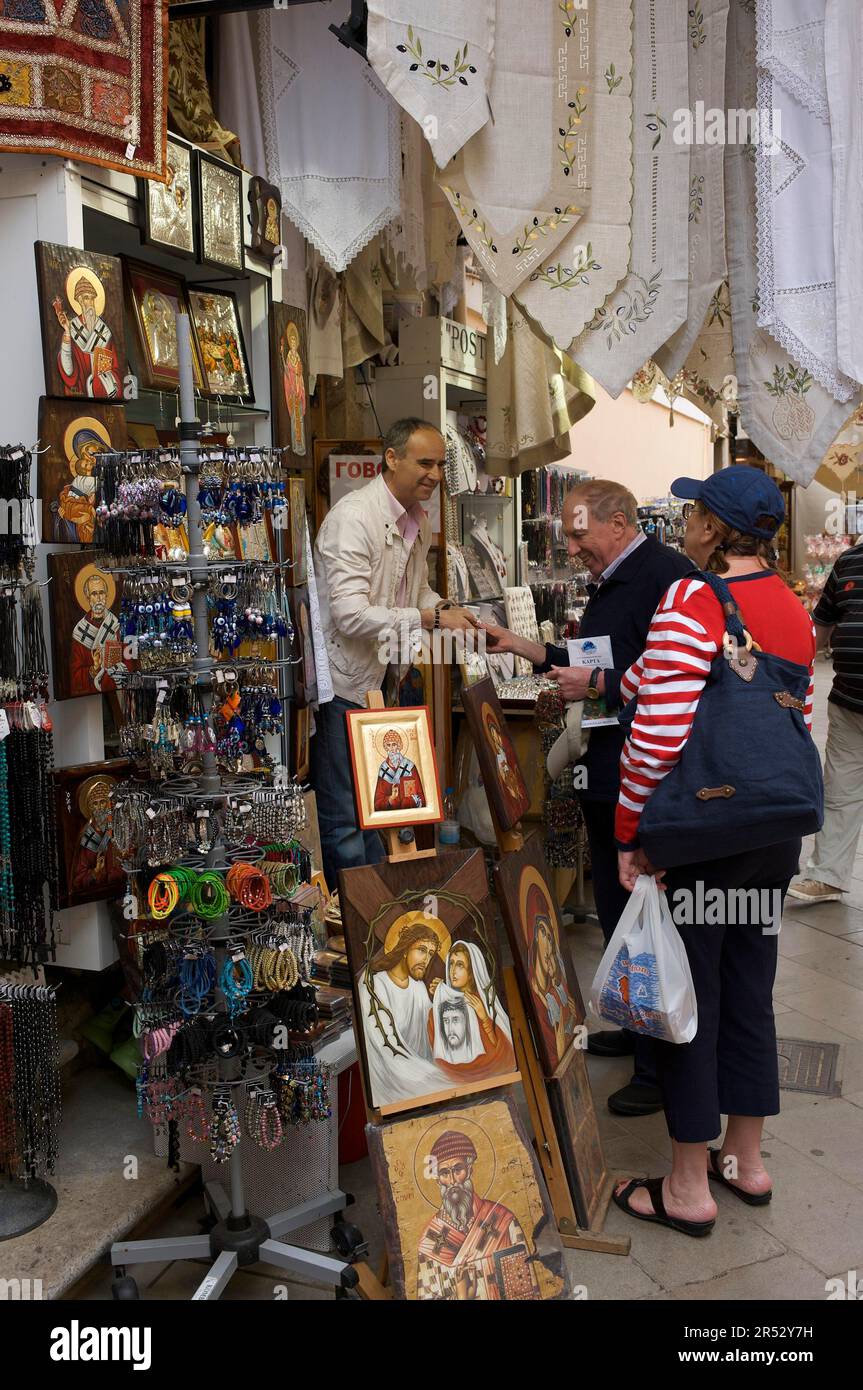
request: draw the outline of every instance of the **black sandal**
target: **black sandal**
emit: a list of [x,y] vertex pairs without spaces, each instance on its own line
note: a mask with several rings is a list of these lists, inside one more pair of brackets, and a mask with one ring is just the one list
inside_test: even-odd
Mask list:
[[[622,1191],[613,1193],[613,1199],[616,1205],[627,1214],[639,1220],[663,1225],[693,1237],[704,1237],[710,1234],[715,1224],[715,1219],[701,1222],[690,1221],[669,1215],[666,1211],[662,1195],[663,1178],[632,1179]],[[629,1199],[637,1188],[644,1188],[650,1197],[654,1208],[654,1214],[642,1213],[631,1207]]]
[[763,1194],[755,1194],[747,1192],[729,1181],[722,1172],[719,1163],[721,1153],[720,1149],[708,1148],[710,1164],[708,1171],[708,1176],[732,1192],[741,1200],[751,1206],[764,1206],[770,1203],[772,1196],[772,1188]]

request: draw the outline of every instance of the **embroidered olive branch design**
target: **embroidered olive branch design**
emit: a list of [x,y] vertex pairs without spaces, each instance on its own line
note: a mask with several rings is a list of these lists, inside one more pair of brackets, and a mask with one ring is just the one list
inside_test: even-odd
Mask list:
[[612,94],[623,81],[622,75],[617,75],[615,64],[612,62],[606,70],[604,75],[608,88],[609,94]]
[[559,262],[555,265],[548,265],[537,270],[530,276],[530,280],[546,284],[551,289],[571,289],[580,284],[589,285],[589,273],[602,268],[601,264],[594,258],[592,243],[588,243],[586,248],[581,248],[576,264],[571,267]]
[[751,297],[751,309],[753,314],[757,314],[760,309],[760,297],[758,292]]
[[416,60],[409,66],[409,71],[418,71],[424,62],[423,75],[435,85],[449,90],[457,83],[466,86],[470,85],[465,73],[476,74],[477,68],[467,62],[469,43],[465,42],[463,49],[458,49],[450,65],[437,58],[424,58],[421,40],[418,34],[414,34],[413,27],[409,24],[407,32],[408,43],[396,45],[397,51],[408,54]]
[[585,8],[583,1],[580,5],[577,0],[559,0],[558,7],[562,17],[562,21],[566,37],[570,37],[576,22],[576,14],[579,9]]
[[648,279],[637,275],[630,277],[636,282],[634,288],[623,292],[622,301],[614,311],[600,307],[589,326],[590,330],[603,332],[608,350],[627,335],[636,333],[639,325],[650,318],[661,289],[662,267]]
[[705,326],[709,327],[717,322],[721,327],[725,326],[726,321],[730,316],[730,304],[727,297],[729,290],[727,279],[718,288],[712,298],[708,307],[708,313]]
[[645,118],[647,122],[647,129],[656,134],[651,147],[654,150],[660,143],[664,129],[667,128],[667,123],[657,111],[652,113],[645,113]]
[[564,208],[555,207],[552,213],[540,221],[539,217],[535,216],[530,224],[525,225],[522,236],[518,239],[512,250],[512,255],[519,255],[533,242],[559,227],[569,223],[573,214],[578,215],[581,210],[574,205],[568,205]]
[[463,218],[467,226],[476,229],[479,234],[482,245],[492,253],[497,254],[499,249],[494,243],[485,221],[479,217],[476,208],[469,211],[460,193],[449,186],[443,186],[444,192],[451,196],[457,213]]
[[574,100],[568,102],[568,108],[574,113],[568,117],[567,127],[559,127],[558,133],[562,138],[557,147],[562,156],[561,165],[565,176],[569,176],[572,172],[575,153],[574,143],[578,133],[578,128],[587,109],[587,103],[585,99],[586,88],[579,87]]
[[704,202],[703,194],[705,179],[704,175],[695,175],[692,179],[689,196],[689,222],[699,222]]
[[789,363],[786,369],[775,365],[772,380],[763,383],[768,392],[775,397],[794,396],[800,398],[804,397],[813,384],[813,378],[806,370]]
[[688,10],[689,22],[689,34],[693,48],[697,50],[706,40],[706,33],[704,27],[704,17],[701,3],[696,3]]

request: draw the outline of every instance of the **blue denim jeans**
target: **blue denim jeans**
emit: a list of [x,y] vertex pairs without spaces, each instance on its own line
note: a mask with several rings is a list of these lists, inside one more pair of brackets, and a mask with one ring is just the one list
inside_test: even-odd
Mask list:
[[337,889],[337,870],[379,863],[386,857],[383,843],[377,831],[361,831],[357,825],[350,753],[347,735],[346,710],[362,707],[337,697],[318,708],[315,713],[316,730],[310,745],[310,783],[315,792],[321,840],[324,875],[331,890]]

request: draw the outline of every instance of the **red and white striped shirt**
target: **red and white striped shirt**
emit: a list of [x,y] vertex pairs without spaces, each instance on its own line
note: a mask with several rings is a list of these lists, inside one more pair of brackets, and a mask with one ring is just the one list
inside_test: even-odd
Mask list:
[[[640,816],[649,797],[680,759],[691,729],[712,661],[720,650],[726,625],[721,605],[709,586],[702,579],[682,577],[669,587],[652,619],[644,651],[621,679],[621,705],[638,696],[635,718],[621,757],[621,784],[615,822],[615,838],[620,848],[636,848]],[[744,625],[761,649],[809,668],[810,676],[804,719],[811,730],[815,649],[815,631],[808,613],[777,573],[765,570],[748,575],[726,578],[742,616]]]

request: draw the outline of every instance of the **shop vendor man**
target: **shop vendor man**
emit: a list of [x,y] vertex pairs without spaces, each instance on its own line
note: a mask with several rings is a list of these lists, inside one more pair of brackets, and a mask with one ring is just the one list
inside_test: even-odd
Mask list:
[[388,671],[383,653],[393,640],[424,630],[475,628],[475,619],[464,609],[442,606],[443,601],[429,586],[427,560],[432,531],[425,511],[441,481],[446,454],[445,440],[437,429],[419,418],[406,418],[393,423],[383,442],[384,471],[372,482],[340,499],[326,516],[315,544],[315,563],[322,622],[335,697],[316,711],[316,732],[311,744],[311,782],[316,794],[325,876],[330,887],[335,889],[337,869],[379,862],[385,853],[377,832],[362,832],[357,828],[345,715],[350,708],[365,707],[366,692],[381,689]]
[[[613,667],[604,670],[570,665],[566,647],[543,646],[501,628],[487,627],[488,648],[515,653],[533,661],[536,670],[556,679],[566,700],[591,702],[601,695],[610,713],[618,713],[621,675],[642,653],[652,617],[666,588],[692,566],[686,556],[647,537],[639,528],[636,499],[627,489],[611,481],[591,480],[570,491],[564,502],[562,522],[570,556],[581,561],[591,575],[590,596],[579,630],[580,638],[609,637]],[[607,943],[629,897],[618,880],[614,818],[619,789],[619,765],[625,731],[617,725],[593,728],[575,783],[585,820],[591,855],[591,872],[597,915]],[[647,1039],[634,1039],[630,1033],[605,1031],[591,1036],[587,1050],[602,1056],[619,1056],[635,1051],[634,1081],[609,1097],[609,1106],[616,1114],[637,1115],[653,1113],[662,1107]]]

